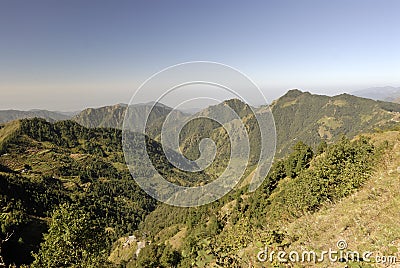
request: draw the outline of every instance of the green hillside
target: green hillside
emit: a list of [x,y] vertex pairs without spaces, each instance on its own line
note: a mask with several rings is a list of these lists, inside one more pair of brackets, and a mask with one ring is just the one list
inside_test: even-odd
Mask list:
[[122,125],[125,114],[126,109],[126,105],[117,104],[119,105],[100,107],[102,108],[89,108],[84,110],[78,114],[73,117],[72,119],[83,126],[92,128],[99,127],[122,128]]
[[[370,100],[345,94],[332,97],[320,95],[314,95],[296,90],[291,90],[272,104],[271,108],[275,123],[277,136],[276,157],[284,157],[298,141],[302,141],[316,149],[321,140],[330,143],[336,141],[343,135],[352,138],[362,133],[372,132],[383,128],[387,128],[400,121],[400,105],[393,103]],[[182,152],[190,159],[198,159],[199,155],[199,142],[204,138],[212,138],[216,143],[218,149],[216,156],[219,161],[210,166],[207,171],[211,173],[218,173],[225,168],[230,153],[229,138],[223,127],[215,121],[203,118],[199,118],[188,123],[180,134],[180,143]],[[218,117],[223,123],[228,116],[223,114],[220,107],[228,106],[237,113],[248,130],[251,149],[250,166],[255,164],[259,156],[260,140],[260,129],[249,106],[236,99],[232,99],[215,106],[208,107],[194,116],[206,116],[218,112]],[[253,110],[260,112],[263,108]]]
[[318,145],[321,139],[330,142],[335,141],[343,134],[349,137],[354,137],[359,134],[369,132],[395,122],[393,120],[400,121],[399,117],[400,105],[393,103],[370,100],[345,94],[332,97],[320,95],[313,95],[307,92],[302,92],[298,90],[291,90],[272,104],[272,110],[276,125],[278,139],[277,152],[280,156],[286,153],[296,142],[300,140],[314,147]]
[[[146,233],[146,239],[152,243],[140,251],[138,258],[124,259],[126,267],[276,267],[279,262],[263,263],[257,260],[257,253],[265,246],[285,250],[306,248],[319,251],[333,247],[340,238],[348,239],[351,249],[364,249],[371,243],[370,249],[377,253],[396,253],[400,245],[392,241],[398,241],[400,227],[395,198],[398,189],[397,168],[400,164],[398,157],[393,158],[389,157],[398,150],[400,135],[398,131],[391,131],[366,137],[360,137],[352,141],[344,138],[314,153],[305,144],[299,143],[294,147],[291,154],[275,164],[273,169],[260,189],[253,194],[246,193],[244,189],[233,192],[216,202],[202,207],[187,209],[173,207],[161,204],[139,225],[138,233]],[[370,217],[377,217],[379,203],[385,214],[380,218],[374,220]],[[355,260],[342,260],[352,267],[359,267]],[[122,253],[128,251],[129,247],[124,249],[116,244],[115,249]],[[386,228],[380,235],[378,227],[380,223]],[[374,237],[368,238],[363,237],[369,232],[374,232]],[[375,264],[362,262],[363,267]],[[114,257],[114,263],[121,263]],[[385,217],[390,215],[390,223]],[[322,262],[321,267],[327,267]],[[390,190],[385,187],[390,186]]]
[[[343,134],[351,138],[359,134],[373,131],[380,128],[384,128],[400,120],[400,104],[372,100],[345,94],[332,97],[321,95],[315,95],[297,90],[292,90],[272,103],[271,107],[277,130],[277,153],[279,157],[284,156],[297,141],[301,140],[315,148],[322,139],[328,142],[336,141]],[[198,144],[204,138],[209,137],[217,140],[219,144],[225,144],[229,141],[225,130],[215,121],[203,118],[199,118],[188,123],[180,134],[180,148],[187,158],[194,160],[199,157]],[[171,116],[181,121],[199,116],[218,115],[219,120],[225,122],[229,115],[222,107],[228,106],[235,111],[245,124],[250,136],[252,148],[252,159],[257,159],[260,136],[255,119],[249,106],[236,99],[232,99],[215,106],[211,106],[192,116],[177,112]],[[117,105],[93,109],[86,109],[72,119],[87,127],[108,127],[121,128],[125,114],[126,105]],[[150,113],[151,105],[143,104],[130,106],[129,122],[141,122],[144,115],[150,114],[146,130],[149,136],[159,141],[160,137],[161,127],[167,115],[171,112],[171,108],[163,105],[156,105]],[[219,148],[217,155],[221,160],[229,157],[230,147]],[[210,168],[212,172],[223,169],[224,165],[222,160],[218,166]]]
[[[112,106],[108,106],[97,108],[89,108],[84,110],[72,118],[72,120],[88,128],[105,127],[122,129],[128,106],[124,104],[120,104]],[[141,132],[143,126],[137,122],[142,122],[144,118],[148,118],[147,124],[148,134],[155,138],[156,132],[160,129],[166,116],[172,112],[172,108],[159,103],[155,105],[152,103],[147,103],[145,104],[134,104],[129,106],[129,112],[125,122],[136,124],[131,129],[136,131]],[[173,111],[173,116],[179,118],[186,115],[184,113],[177,111]]]
[[[71,121],[63,121],[52,124],[42,119],[29,119],[7,123],[0,130],[0,143],[2,150],[0,161],[1,232],[1,240],[12,234],[11,239],[4,244],[1,251],[6,263],[26,264],[34,260],[30,252],[38,252],[43,234],[53,223],[55,213],[72,213],[66,223],[73,226],[75,217],[81,216],[73,214],[78,206],[81,214],[100,226],[101,232],[96,234],[107,238],[93,254],[89,256],[88,262],[104,262],[111,242],[123,235],[136,229],[145,216],[156,207],[156,202],[141,190],[132,178],[126,166],[121,143],[122,134],[120,130],[103,128],[89,129]],[[162,149],[158,143],[146,138],[148,151],[154,166],[172,182],[183,185],[205,183],[209,178],[201,173],[188,176],[168,163],[166,158],[159,153]],[[37,258],[39,267],[55,253],[49,253],[52,249],[43,250],[47,247],[43,246]],[[145,165],[135,171],[142,176],[149,170]],[[139,151],[133,156],[139,161],[145,157]],[[133,133],[130,137],[134,144],[138,134]]]
[[[0,125],[0,263],[14,264],[18,267],[24,264],[34,267],[277,267],[279,262],[262,263],[257,260],[257,253],[266,246],[278,249],[292,250],[307,249],[319,251],[331,247],[340,239],[346,239],[351,249],[364,250],[369,247],[375,252],[388,255],[397,253],[400,227],[397,209],[400,134],[399,119],[400,105],[359,98],[345,94],[333,97],[315,95],[292,90],[271,105],[277,129],[279,152],[265,181],[253,194],[246,191],[260,150],[260,131],[251,108],[238,100],[229,100],[199,112],[205,116],[227,105],[238,114],[249,133],[251,160],[242,183],[218,201],[196,208],[179,208],[157,202],[139,188],[128,170],[121,142],[123,133],[117,128],[98,128],[96,124],[117,123],[124,116],[123,106],[115,106],[111,117],[107,117],[107,109],[92,112],[95,119],[89,128],[72,121],[50,123],[43,119],[25,119]],[[203,185],[216,178],[226,167],[230,152],[229,137],[221,125],[209,119],[196,119],[189,122],[180,133],[180,148],[188,158],[197,160],[199,144],[202,139],[208,137],[214,140],[217,147],[216,161],[203,172],[184,172],[169,163],[159,142],[161,125],[171,109],[157,104],[148,124],[149,136],[134,132],[124,134],[132,153],[129,157],[134,161],[133,176],[144,178],[151,184],[154,173],[145,161],[147,153],[153,165],[168,181],[184,186]],[[235,130],[239,122],[223,111],[220,115],[223,123]],[[346,259],[345,263],[351,267],[368,267],[375,264]],[[132,113],[132,120],[142,112],[149,112],[148,108],[142,107]],[[172,151],[172,157],[180,163],[181,155]],[[325,267],[331,265],[323,262],[310,265]],[[145,141],[146,148],[139,147],[140,141]],[[267,107],[260,107],[256,112],[262,112]],[[182,114],[177,114],[177,118],[187,118]]]

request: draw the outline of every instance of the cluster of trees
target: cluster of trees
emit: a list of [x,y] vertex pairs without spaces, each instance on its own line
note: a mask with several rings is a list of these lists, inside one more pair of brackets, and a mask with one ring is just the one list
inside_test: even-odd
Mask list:
[[[175,267],[187,267],[191,266],[204,267],[208,265],[233,266],[238,266],[252,262],[238,252],[262,238],[264,242],[278,246],[287,246],[288,241],[280,228],[289,221],[308,213],[316,212],[325,202],[335,202],[357,190],[370,177],[375,162],[379,156],[379,151],[366,137],[351,141],[344,136],[339,142],[329,145],[324,141],[313,151],[311,147],[302,142],[296,144],[289,155],[275,162],[262,186],[253,195],[247,195],[245,189],[238,189],[216,202],[198,208],[182,209],[161,205],[152,212],[139,227],[139,231],[148,234],[156,246],[162,244],[167,238],[158,236],[166,227],[185,225],[187,229],[187,234],[179,251],[180,255],[180,263]],[[160,254],[154,246],[146,249],[139,257],[142,263],[151,263],[159,258]],[[232,207],[225,213],[220,211],[225,211],[228,204]]]
[[[400,105],[395,103],[381,102],[345,94],[332,97],[319,95],[313,95],[307,92],[302,92],[298,90],[292,90],[283,96],[272,106],[272,110],[276,124],[278,156],[282,157],[289,153],[292,146],[296,143],[295,139],[300,140],[316,148],[322,136],[332,142],[336,142],[343,134],[350,138],[352,138],[362,133],[372,132],[376,127],[388,124],[392,124],[391,119],[394,115],[387,112],[400,110]],[[325,133],[318,132],[321,128],[325,129]]]
[[[21,264],[33,262],[33,267],[101,267],[107,265],[107,257],[113,241],[135,230],[151,241],[130,264],[139,267],[202,267],[213,264],[224,266],[240,266],[243,259],[237,253],[253,242],[259,230],[274,226],[270,236],[272,241],[281,243],[284,239],[279,229],[283,221],[289,221],[308,213],[317,211],[324,202],[334,202],[348,195],[360,187],[372,172],[378,150],[365,137],[354,141],[343,138],[338,142],[328,146],[324,141],[313,152],[312,147],[302,142],[297,142],[286,157],[275,161],[265,181],[255,193],[248,195],[245,188],[236,189],[218,201],[196,208],[179,208],[157,203],[140,189],[132,179],[127,169],[118,169],[118,162],[123,162],[121,140],[121,131],[112,129],[88,129],[69,121],[52,124],[40,119],[21,120],[21,128],[8,145],[22,150],[39,145],[53,150],[49,154],[53,162],[50,171],[38,169],[36,162],[44,157],[40,153],[31,164],[28,158],[17,159],[32,171],[28,174],[20,174],[4,164],[0,165],[0,220],[1,225],[0,242],[0,262]],[[190,179],[171,165],[162,153],[162,145],[146,137],[147,148],[153,165],[170,180],[182,184],[208,181],[210,177],[203,173],[192,174]],[[180,248],[173,247],[164,242],[184,228],[187,233],[182,239]],[[143,148],[131,157],[139,163],[143,163]],[[150,176],[145,166],[134,171],[141,175]],[[131,147],[136,148],[138,140],[133,137]],[[77,160],[71,154],[85,155]]]
[[38,141],[46,141],[62,147],[71,148],[77,147],[87,153],[102,157],[107,156],[107,152],[113,152],[122,151],[121,138],[121,131],[116,129],[104,128],[88,129],[72,121],[60,121],[53,124],[46,121],[46,120],[38,118],[28,119],[21,120],[21,132]]
[[[65,189],[60,181],[51,177],[44,177],[33,182],[26,178],[18,175],[11,175],[7,176],[0,176],[1,188],[0,195],[1,219],[2,229],[0,239],[5,240],[10,234],[14,235],[4,245],[3,255],[6,263],[14,263],[19,264],[32,262],[31,252],[37,252],[40,247],[40,253],[35,255],[38,267],[60,267],[57,262],[64,259],[64,266],[75,263],[77,267],[88,267],[86,262],[92,261],[92,253],[88,255],[84,265],[79,261],[84,261],[81,257],[74,261],[65,258],[73,250],[77,253],[91,251],[104,258],[111,246],[111,241],[138,228],[139,224],[150,211],[154,210],[156,202],[145,194],[131,179],[123,178],[102,182],[93,180],[89,187],[85,189],[78,188],[71,190]],[[86,236],[95,238],[94,233],[84,233],[87,232],[99,232],[100,229],[93,229],[97,223],[101,228],[101,237],[105,236],[105,228],[109,229],[107,243],[103,243],[101,239],[97,239],[102,248],[101,252],[97,252],[99,248],[86,249],[89,244]],[[45,244],[39,245],[41,237],[48,227],[46,222],[40,219],[48,216],[52,216],[49,232],[45,237]],[[81,243],[79,247],[55,242],[56,237],[61,240],[76,239],[75,243]],[[78,232],[74,238],[66,237],[74,232]],[[68,228],[79,228],[78,230],[68,229]],[[63,252],[67,255],[57,255]],[[71,246],[68,250],[64,246]],[[95,263],[93,267],[98,267]]]
[[31,267],[94,267],[103,267],[106,261],[109,244],[105,227],[105,222],[100,219],[90,208],[66,203],[61,205],[53,212],[48,232],[44,236],[44,241],[41,245],[39,252],[34,255],[35,260]]
[[312,168],[300,172],[296,178],[285,183],[271,201],[267,214],[271,218],[277,221],[299,217],[305,213],[317,211],[325,202],[334,202],[350,194],[359,188],[369,177],[372,171],[378,150],[365,138],[361,138],[355,141],[351,141],[343,137],[340,141],[328,147],[323,155],[314,160]]
[[[19,173],[1,164],[0,192],[2,213],[1,221],[4,226],[1,233],[2,249],[1,255],[6,264],[21,264],[34,262],[35,267],[57,267],[61,266],[84,267],[99,267],[99,263],[104,263],[113,241],[137,229],[139,224],[156,206],[156,202],[140,189],[125,168],[118,170],[112,162],[124,162],[121,141],[121,131],[112,129],[88,129],[70,121],[63,121],[52,124],[42,119],[26,119],[20,121],[17,129],[5,148],[10,154],[20,151],[15,160],[29,168],[29,173]],[[165,175],[182,183],[207,181],[208,177],[203,173],[191,174],[190,178],[169,164],[162,152],[160,144],[146,137],[147,147],[153,165]],[[160,265],[168,267],[181,257],[168,247],[161,250]],[[47,153],[38,153],[29,158],[23,157],[30,148],[35,152],[45,151],[50,148]],[[134,156],[137,161],[143,161],[142,151],[137,150]],[[49,170],[36,163],[51,161]],[[88,242],[90,237],[99,241],[98,247]],[[146,171],[146,166],[136,169],[139,175]],[[72,154],[83,155],[77,159],[71,156]],[[139,140],[134,136],[132,140],[133,145]],[[104,242],[98,236],[108,237]],[[31,252],[36,252],[32,257]]]
[[135,263],[137,268],[144,267],[157,267],[162,268],[177,267],[181,260],[181,255],[178,251],[173,249],[170,244],[164,245],[166,244],[150,244],[140,251],[141,253]]
[[23,242],[18,234],[18,233],[27,222],[27,216],[26,212],[21,203],[13,199],[8,199],[6,196],[0,195],[0,205],[1,209],[0,214],[0,265],[6,265],[9,261],[9,259],[16,255],[15,253],[10,255],[6,253],[12,248],[18,248],[18,243]]
[[[140,189],[125,168],[117,169],[112,161],[122,160],[121,132],[113,129],[86,129],[75,123],[67,121],[52,124],[40,119],[21,120],[19,130],[15,132],[12,140],[7,145],[5,149],[14,157],[13,161],[22,167],[28,168],[29,172],[22,173],[2,163],[0,173],[0,221],[2,228],[0,235],[1,247],[0,255],[5,264],[14,264],[19,265],[34,262],[37,267],[99,267],[99,263],[104,263],[113,241],[137,228],[146,215],[155,208],[156,202]],[[26,150],[37,152],[26,158]],[[78,159],[71,157],[72,154],[83,155]],[[99,147],[103,154],[91,149]]]

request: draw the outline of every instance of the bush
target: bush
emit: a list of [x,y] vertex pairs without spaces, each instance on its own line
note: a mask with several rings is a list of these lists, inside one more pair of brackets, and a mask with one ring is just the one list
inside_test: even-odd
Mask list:
[[293,217],[299,217],[305,213],[310,212],[314,212],[325,202],[329,201],[333,202],[347,196],[356,190],[368,179],[373,169],[373,161],[375,158],[375,148],[365,137],[351,143],[347,138],[342,138],[339,142],[327,148],[326,153],[317,159],[311,168],[300,173],[298,177],[281,186],[282,190],[272,199],[272,206],[268,209],[271,216],[278,221],[281,218],[289,219]]

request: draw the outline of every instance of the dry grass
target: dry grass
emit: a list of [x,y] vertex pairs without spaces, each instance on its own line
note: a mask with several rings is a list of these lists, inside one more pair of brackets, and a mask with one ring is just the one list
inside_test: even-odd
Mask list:
[[125,247],[123,247],[124,242],[126,241],[128,237],[121,237],[121,238],[117,240],[114,244],[113,250],[112,250],[108,259],[108,261],[109,261],[115,264],[119,264],[123,261],[127,262],[128,261],[132,259],[132,258],[135,254],[137,248],[137,244],[136,242],[129,246]]
[[168,240],[167,239],[168,243],[172,246],[172,248],[177,250],[180,249],[183,243],[183,241],[187,234],[187,228],[185,227],[181,229],[181,230]]
[[6,140],[8,136],[18,130],[20,126],[20,123],[17,121],[12,121],[14,122],[10,122],[3,125],[5,126],[1,128],[0,131],[0,144],[1,144]]
[[[329,248],[336,249],[336,243],[340,240],[346,240],[350,250],[356,250],[362,252],[367,250],[382,255],[391,255],[400,249],[400,144],[399,140],[400,136],[399,132],[389,132],[387,133],[371,135],[372,140],[378,144],[386,140],[395,145],[389,154],[385,154],[383,163],[377,166],[377,170],[373,178],[366,183],[361,190],[336,204],[327,205],[317,213],[305,216],[288,225],[286,230],[291,237],[298,237],[298,240],[291,245],[289,251],[293,249],[300,250],[328,250]],[[335,266],[329,263],[328,267]],[[326,266],[326,263],[320,266]],[[396,256],[400,259],[400,255]]]

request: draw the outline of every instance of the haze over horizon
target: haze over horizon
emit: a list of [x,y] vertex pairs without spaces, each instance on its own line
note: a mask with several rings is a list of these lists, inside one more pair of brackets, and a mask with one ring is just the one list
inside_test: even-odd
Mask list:
[[[394,0],[314,1],[309,0],[255,1],[250,4],[237,1],[210,1],[194,2],[174,1],[151,3],[147,1],[121,1],[117,2],[101,1],[57,1],[42,0],[33,2],[5,1],[0,4],[0,60],[0,109],[44,109],[62,111],[71,111],[120,103],[128,103],[138,86],[153,74],[167,67],[178,63],[198,60],[219,62],[233,67],[245,73],[260,87],[270,102],[291,89],[295,88],[317,94],[333,95],[378,86],[400,86],[400,37],[398,33],[400,22],[397,12],[400,8],[400,2]],[[154,96],[149,91],[149,98],[148,102]]]
[[[75,114],[89,108],[98,108],[119,105],[128,105],[128,102],[120,102],[116,103],[105,103],[89,106],[84,106],[80,108],[76,109],[66,109],[62,110],[58,109],[49,109],[45,107],[27,108],[23,108],[19,109],[14,107],[15,108],[5,108],[1,107],[0,111],[8,110],[27,111],[39,111],[46,110],[52,112],[63,113],[71,115]],[[185,106],[185,105],[177,107],[174,103],[158,101],[163,105],[179,110],[190,113],[194,113],[213,105],[214,105],[232,98],[221,98],[220,102],[197,102],[195,106]],[[378,99],[372,93],[371,96],[364,96],[360,93],[364,92],[368,93],[368,89],[375,89],[373,88],[369,88],[357,91],[350,92],[344,91],[338,92],[334,94],[324,93],[317,93],[307,90],[300,89],[296,88],[292,88],[285,91],[281,95],[276,98],[269,100],[271,103],[281,97],[287,93],[291,90],[299,90],[303,92],[308,92],[315,95],[323,95],[332,96],[339,95],[344,93],[366,98],[371,99]],[[151,101],[145,102],[133,103],[136,105],[153,103],[155,101]],[[400,87],[393,87],[390,86],[386,87],[378,87],[381,88],[392,88],[399,89],[400,93]],[[255,104],[254,107],[260,107],[260,105]]]

